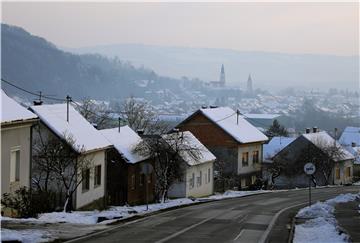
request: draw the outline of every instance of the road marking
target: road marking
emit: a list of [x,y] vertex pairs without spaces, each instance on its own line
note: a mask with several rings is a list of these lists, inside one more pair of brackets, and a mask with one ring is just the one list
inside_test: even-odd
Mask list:
[[[205,219],[199,222],[189,226],[179,231],[164,238],[155,242],[156,243],[162,243],[174,238],[194,228],[211,220],[215,218],[224,213],[225,212],[221,212],[221,213],[215,215],[211,217]],[[230,211],[236,208],[231,208],[225,211]]]
[[244,230],[243,228],[238,235],[237,235],[233,241],[235,241],[243,234]]
[[294,205],[284,208],[276,213],[275,215],[270,222],[266,230],[258,242],[261,243],[265,243],[269,234],[271,231],[276,222],[277,218],[281,215],[280,214],[289,209],[303,205],[308,204],[308,202],[304,202],[306,203],[302,203]]

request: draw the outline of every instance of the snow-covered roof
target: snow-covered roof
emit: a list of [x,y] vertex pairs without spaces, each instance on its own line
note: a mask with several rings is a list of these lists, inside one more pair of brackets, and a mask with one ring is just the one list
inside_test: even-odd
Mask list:
[[231,136],[239,143],[248,143],[266,141],[269,139],[254,126],[247,121],[241,116],[238,117],[238,124],[237,121],[237,115],[235,111],[228,107],[220,107],[218,108],[212,108],[200,109],[200,112],[213,122],[215,123],[225,131]]
[[351,146],[352,143],[356,143],[356,146],[360,146],[360,127],[346,127],[342,134],[341,135],[339,141],[342,145],[347,146]]
[[354,147],[353,148],[350,144],[350,146],[344,146],[355,158],[354,164],[360,164],[360,146]]
[[268,144],[264,144],[263,147],[263,158],[266,159],[270,159],[296,139],[297,138],[291,137],[273,137]]
[[134,151],[135,148],[142,140],[140,136],[128,126],[127,125],[121,127],[119,132],[118,128],[105,129],[101,130],[100,131],[103,136],[112,144],[113,144],[115,148],[123,157],[127,162],[132,163],[136,163],[144,160],[148,158],[139,154]]
[[[213,161],[217,158],[189,131],[184,132],[177,132],[169,134],[163,135],[162,137],[169,145],[173,147],[178,146],[184,146],[179,149],[179,153],[183,160],[190,166],[192,166]],[[197,156],[193,156],[194,153]]]
[[102,136],[100,132],[96,129],[77,111],[74,108],[70,103],[69,108],[69,122],[67,122],[67,104],[53,104],[49,105],[31,106],[31,108],[39,117],[44,124],[57,135],[62,139],[67,140],[70,138],[75,141],[71,145],[75,151],[82,152],[89,152],[95,150],[104,149],[113,145],[109,142],[106,138]]
[[348,151],[338,142],[333,139],[327,132],[323,131],[319,132],[313,133],[308,133],[301,135],[305,138],[321,149],[322,146],[334,146],[334,144],[340,149],[341,155],[339,158],[333,158],[337,161],[345,160],[354,159],[354,156]]
[[19,104],[14,100],[8,96],[6,94],[2,89],[1,92],[1,123],[3,124],[7,123],[25,121],[35,119],[38,117],[33,113],[28,110],[24,107]]

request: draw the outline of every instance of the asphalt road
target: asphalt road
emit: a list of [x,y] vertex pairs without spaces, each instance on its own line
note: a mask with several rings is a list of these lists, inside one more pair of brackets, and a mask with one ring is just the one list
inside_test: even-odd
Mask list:
[[[308,190],[293,190],[291,191],[270,193],[206,203],[187,207],[157,214],[131,222],[119,225],[100,233],[74,240],[72,242],[99,242],[103,243],[110,242],[153,242],[157,243],[168,242],[199,242],[203,243],[218,242],[262,242],[266,241],[273,242],[287,242],[289,231],[289,225],[286,225],[291,221],[289,211],[296,212],[299,208],[307,206],[308,200]],[[312,190],[312,197],[313,201],[330,199],[341,193],[356,193],[360,191],[360,186],[349,186],[347,187],[341,187],[325,188]]]

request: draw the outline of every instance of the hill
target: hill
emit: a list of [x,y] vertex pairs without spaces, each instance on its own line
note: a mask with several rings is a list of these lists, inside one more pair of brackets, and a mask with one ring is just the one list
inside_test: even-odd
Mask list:
[[[109,58],[96,54],[74,54],[61,50],[51,43],[40,37],[32,35],[23,29],[18,27],[2,24],[1,33],[2,37],[1,46],[1,51],[2,63],[1,61],[2,78],[14,82],[25,89],[35,92],[41,91],[48,95],[52,95],[63,98],[68,94],[75,99],[80,99],[84,97],[88,97],[107,100],[127,97],[133,95],[143,97],[146,90],[157,90],[160,86],[172,90],[178,90],[179,81],[174,79],[160,76],[150,69],[140,68],[135,68],[131,63],[123,61],[117,58]],[[2,85],[4,89],[13,95],[20,92],[6,85]],[[26,95],[22,92],[21,96]]]

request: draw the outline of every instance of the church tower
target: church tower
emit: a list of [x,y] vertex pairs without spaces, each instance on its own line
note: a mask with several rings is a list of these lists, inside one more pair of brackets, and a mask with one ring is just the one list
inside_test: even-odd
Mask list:
[[247,92],[248,94],[252,94],[253,93],[253,89],[252,82],[251,74],[249,74],[247,82]]
[[222,88],[223,87],[225,86],[225,75],[224,66],[222,63],[221,69],[219,82]]

